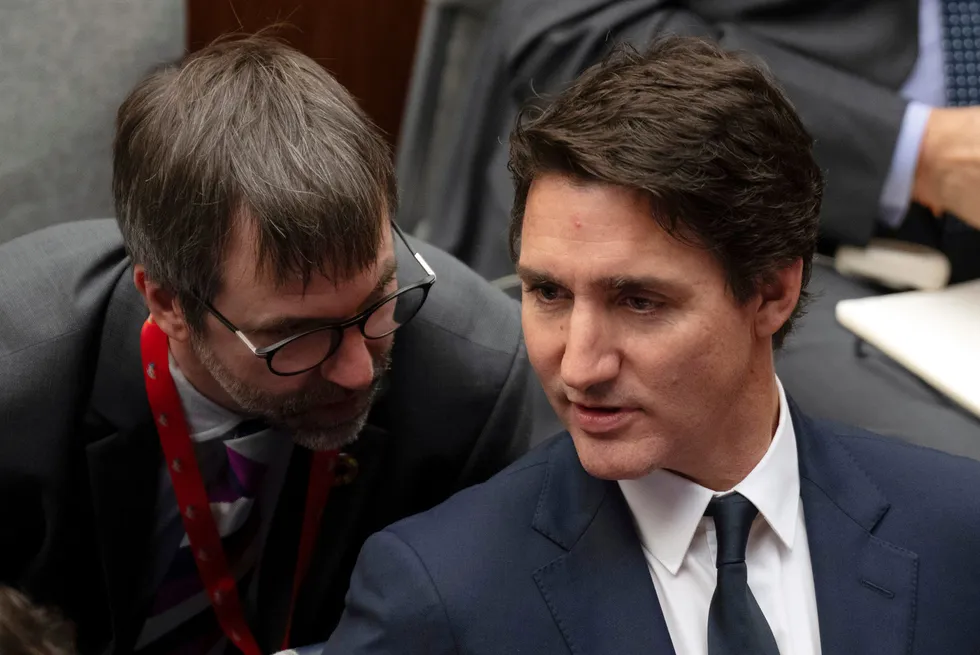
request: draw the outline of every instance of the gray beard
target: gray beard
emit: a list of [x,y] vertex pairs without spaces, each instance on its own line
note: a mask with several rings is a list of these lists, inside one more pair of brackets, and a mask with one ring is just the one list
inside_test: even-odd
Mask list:
[[316,425],[304,420],[304,414],[321,405],[341,400],[350,395],[348,391],[323,379],[315,386],[287,396],[272,394],[251,387],[232,375],[230,371],[219,361],[210,348],[196,337],[191,337],[192,351],[213,378],[245,413],[265,419],[270,425],[283,429],[291,435],[295,444],[314,451],[336,450],[355,442],[366,423],[369,413],[383,385],[384,376],[391,364],[390,349],[374,362],[374,376],[371,386],[365,394],[354,397],[351,402],[364,403],[364,410],[354,418],[335,425]]
[[342,426],[336,426],[330,429],[320,431],[304,429],[294,430],[292,434],[293,442],[297,445],[313,451],[324,451],[339,450],[356,441],[367,420],[368,412],[364,412],[362,415]]

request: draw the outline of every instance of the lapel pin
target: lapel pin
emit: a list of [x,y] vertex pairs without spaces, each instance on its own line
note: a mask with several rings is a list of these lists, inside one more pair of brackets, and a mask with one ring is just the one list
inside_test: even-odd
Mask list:
[[347,453],[340,452],[335,467],[335,471],[334,486],[344,486],[350,484],[356,479],[359,469],[359,464],[355,457]]

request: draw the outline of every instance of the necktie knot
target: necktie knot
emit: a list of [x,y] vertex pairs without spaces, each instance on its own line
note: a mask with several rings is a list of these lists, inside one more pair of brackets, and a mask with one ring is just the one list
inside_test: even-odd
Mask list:
[[715,522],[718,548],[716,566],[720,567],[727,564],[740,563],[745,561],[748,538],[752,523],[758,514],[758,509],[746,498],[737,492],[720,497],[714,498],[709,504],[705,515],[713,517]]

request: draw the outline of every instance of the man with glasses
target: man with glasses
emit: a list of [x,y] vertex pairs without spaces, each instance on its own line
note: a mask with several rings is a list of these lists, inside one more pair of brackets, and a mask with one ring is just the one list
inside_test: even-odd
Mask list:
[[232,646],[249,655],[325,639],[339,617],[354,561],[365,538],[397,519],[433,506],[460,488],[485,479],[522,452],[530,434],[529,373],[516,304],[448,255],[406,237],[392,221],[397,199],[389,153],[381,137],[342,87],[314,61],[270,39],[221,41],[142,80],[119,108],[114,153],[115,221],[84,221],[51,228],[0,246],[0,582],[18,587],[40,603],[59,607],[77,627],[80,653],[218,653]]

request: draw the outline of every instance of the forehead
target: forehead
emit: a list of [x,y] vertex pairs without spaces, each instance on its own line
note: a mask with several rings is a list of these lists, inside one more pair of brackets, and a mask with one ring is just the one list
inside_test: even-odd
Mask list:
[[307,285],[298,273],[294,277],[283,282],[277,279],[272,271],[260,265],[258,254],[257,235],[247,221],[237,223],[229,237],[222,266],[222,283],[220,296],[247,299],[252,302],[262,302],[275,305],[278,301],[287,301],[312,297],[356,295],[361,292],[369,293],[377,281],[378,277],[395,257],[391,231],[387,229],[382,230],[382,238],[377,257],[369,266],[346,279],[332,280],[315,271]]
[[520,266],[558,275],[569,281],[588,282],[594,278],[621,275],[652,275],[678,282],[693,283],[720,271],[720,265],[706,250],[670,235],[659,225],[653,214],[654,206],[648,194],[624,187],[591,182],[581,182],[559,175],[550,174],[536,178],[530,188],[526,205],[521,238]]

